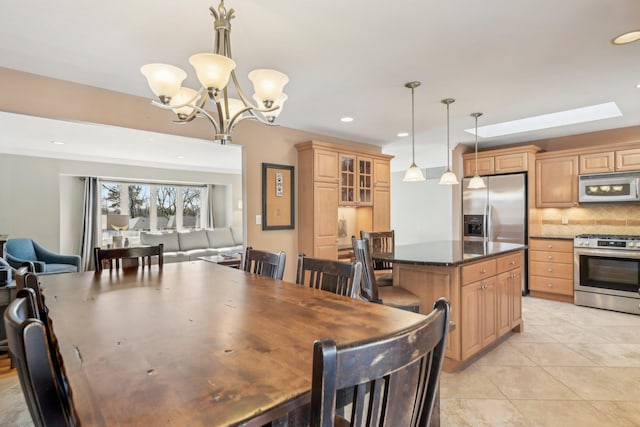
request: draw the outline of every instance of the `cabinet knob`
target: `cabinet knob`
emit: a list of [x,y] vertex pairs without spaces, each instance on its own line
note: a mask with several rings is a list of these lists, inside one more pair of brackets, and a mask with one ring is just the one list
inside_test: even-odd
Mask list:
[[508,264],[511,265],[515,265],[515,261],[512,261]]
[[481,274],[485,274],[486,273],[486,269],[482,269],[480,272]]
[[548,244],[547,247],[549,248],[553,248],[553,245],[552,244]]
[[548,256],[548,259],[551,260],[553,259],[553,256]]
[[550,268],[549,267],[548,272],[552,272],[553,270],[554,269]]
[[548,283],[548,287],[551,288],[554,286],[550,283]]

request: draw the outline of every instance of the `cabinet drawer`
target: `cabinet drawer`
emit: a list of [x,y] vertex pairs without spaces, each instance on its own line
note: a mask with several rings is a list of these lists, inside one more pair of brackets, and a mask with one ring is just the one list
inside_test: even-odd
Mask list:
[[565,252],[569,252],[573,253],[573,240],[544,239],[529,239],[529,247],[531,251],[537,250],[544,251]]
[[568,279],[573,280],[573,264],[552,263],[546,262],[541,262],[531,261],[531,274],[539,276],[559,278]]
[[529,283],[529,289],[533,291],[545,292],[573,296],[573,280],[558,278],[553,278],[531,275]]
[[497,272],[500,273],[511,270],[515,268],[521,267],[522,263],[522,252],[516,253],[499,257],[496,261],[497,263]]
[[496,259],[492,259],[487,261],[486,261],[464,266],[462,268],[462,281],[463,285],[471,283],[482,279],[487,278],[496,274]]
[[533,261],[548,262],[569,264],[573,263],[573,252],[569,253],[563,252],[534,251],[533,251],[530,251],[530,260]]

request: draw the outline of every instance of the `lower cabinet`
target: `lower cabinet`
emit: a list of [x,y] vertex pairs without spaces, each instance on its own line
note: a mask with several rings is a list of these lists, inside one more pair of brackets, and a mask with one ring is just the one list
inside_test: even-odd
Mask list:
[[496,282],[495,277],[490,278],[462,286],[461,295],[461,308],[462,318],[461,323],[462,337],[461,355],[464,360],[474,354],[497,339],[496,316],[495,318],[497,300],[496,295]]
[[462,267],[461,308],[461,359],[464,360],[472,356],[507,333],[520,325],[522,320],[522,270],[523,256],[522,251],[514,254],[501,256],[494,260],[496,267],[488,270],[485,260],[480,271],[493,271],[493,275],[473,282],[469,280],[482,263]]

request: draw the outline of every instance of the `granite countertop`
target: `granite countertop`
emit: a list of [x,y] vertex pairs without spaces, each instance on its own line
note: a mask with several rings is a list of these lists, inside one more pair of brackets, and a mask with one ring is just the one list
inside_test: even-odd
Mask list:
[[529,236],[529,238],[534,239],[543,239],[562,240],[574,240],[574,236],[552,236],[554,235],[548,236],[535,235],[533,236]]
[[524,249],[527,245],[510,243],[494,242],[474,242],[455,240],[449,241],[431,241],[406,245],[397,245],[393,254],[372,254],[372,258],[388,260],[398,263],[421,265],[448,266],[454,266],[465,263],[479,260],[483,258]]

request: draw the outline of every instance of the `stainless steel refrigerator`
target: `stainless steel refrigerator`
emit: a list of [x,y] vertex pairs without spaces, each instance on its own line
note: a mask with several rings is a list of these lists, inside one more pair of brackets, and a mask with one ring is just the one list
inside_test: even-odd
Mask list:
[[[486,187],[482,189],[468,189],[469,178],[463,179],[463,239],[468,242],[465,246],[473,246],[487,241],[526,244],[528,236],[527,229],[527,195],[526,174],[514,174],[483,177]],[[527,293],[527,280],[523,280],[523,295]]]

